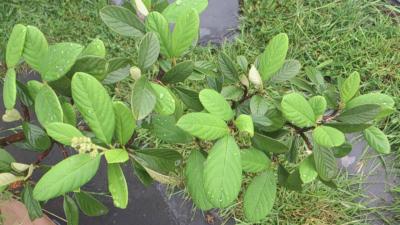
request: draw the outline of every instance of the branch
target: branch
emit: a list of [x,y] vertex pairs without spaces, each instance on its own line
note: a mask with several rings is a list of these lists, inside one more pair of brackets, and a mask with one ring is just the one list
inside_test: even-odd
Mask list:
[[21,141],[25,139],[24,133],[23,132],[20,132],[13,134],[6,137],[0,139],[0,146],[6,146],[12,144],[16,142]]
[[309,139],[306,135],[305,132],[307,132],[313,129],[313,127],[311,127],[301,128],[289,122],[287,122],[287,125],[295,130],[296,133],[300,135],[300,136],[304,141],[308,149],[308,150],[312,151],[313,147],[310,140]]

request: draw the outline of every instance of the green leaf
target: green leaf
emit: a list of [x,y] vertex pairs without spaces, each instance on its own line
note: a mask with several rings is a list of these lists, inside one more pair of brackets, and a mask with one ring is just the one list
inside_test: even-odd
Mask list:
[[245,149],[241,150],[241,162],[243,171],[247,172],[256,173],[266,170],[266,169],[271,167],[271,162],[269,158],[262,152],[254,148],[249,148],[251,149]]
[[363,133],[366,140],[369,146],[373,148],[376,151],[381,154],[389,154],[391,150],[390,144],[387,137],[386,136],[381,130],[375,127],[368,127]]
[[312,134],[313,138],[313,139],[317,144],[327,148],[336,147],[340,146],[341,145],[345,142],[345,138],[344,134],[340,131],[332,127],[326,126],[319,126],[314,129]]
[[194,41],[198,39],[199,25],[199,16],[196,10],[191,9],[186,12],[180,16],[178,18],[175,25],[174,29],[172,33],[172,56],[176,57],[180,56],[191,47]]
[[163,115],[170,115],[174,113],[175,111],[175,99],[167,88],[156,83],[150,83],[153,89],[157,99],[155,110],[158,114]]
[[26,86],[28,89],[29,94],[34,101],[36,98],[37,92],[38,94],[40,90],[40,88],[41,90],[44,85],[44,84],[36,80],[28,80],[30,81],[26,82]]
[[377,104],[381,106],[381,109],[379,114],[377,117],[377,119],[383,118],[391,114],[395,104],[393,98],[387,95],[379,93],[368,93],[370,94],[361,95],[356,97],[349,101],[346,105],[346,109],[349,109],[354,108],[358,106],[369,104]]
[[206,193],[204,187],[204,162],[207,160],[200,150],[192,150],[190,155],[186,163],[185,174],[185,178],[186,184],[188,191],[194,202],[197,207],[204,211],[213,208],[213,205],[208,201]]
[[165,83],[177,83],[185,81],[192,73],[193,71],[194,65],[192,61],[186,61],[179,63],[171,69],[168,71],[166,73],[162,78],[161,80]]
[[228,86],[226,86],[222,88],[221,93],[222,96],[227,100],[239,101],[242,97],[244,93],[244,91],[239,87],[232,85]]
[[324,115],[325,112],[327,108],[327,103],[324,97],[322,96],[315,96],[311,98],[308,101],[317,119]]
[[362,105],[352,108],[346,110],[341,113],[336,119],[339,121],[350,124],[360,124],[369,122],[373,120],[377,117],[379,113],[381,108],[379,105],[373,104],[365,104],[367,105]]
[[271,81],[274,82],[278,83],[283,82],[289,80],[293,78],[300,73],[301,67],[301,63],[297,60],[286,60],[282,67],[274,74],[272,76]]
[[56,94],[49,85],[44,85],[40,90],[37,95],[35,99],[35,112],[38,119],[38,120],[43,127],[46,127],[49,123],[56,122],[62,122],[63,120],[63,112],[58,98]]
[[73,107],[70,103],[66,102],[62,102],[61,105],[63,112],[63,122],[66,123],[71,124],[69,125],[75,126],[77,124],[77,120],[75,111]]
[[131,161],[133,166],[135,175],[136,175],[144,186],[147,187],[153,182],[153,178],[149,175],[145,168],[139,164],[139,163],[132,159]]
[[69,76],[74,74],[77,72],[81,72],[89,74],[93,76],[97,79],[101,81],[106,77],[107,73],[107,60],[101,57],[95,56],[86,56],[78,59],[73,66],[69,72],[68,71]]
[[313,150],[314,155],[315,167],[318,173],[320,178],[325,181],[329,181],[333,179],[337,176],[338,172],[338,169],[336,159],[333,154],[332,150],[329,149],[315,144]]
[[51,144],[50,138],[49,138],[44,130],[37,126],[33,124],[27,122],[23,122],[22,126],[23,128],[24,135],[28,144],[31,146],[36,150],[40,152],[44,151],[50,148]]
[[27,209],[27,212],[28,210],[30,220],[33,221],[38,218],[40,218],[44,215],[43,214],[41,206],[38,201],[33,198],[33,193],[31,185],[29,184],[30,183],[26,184],[24,189],[23,189],[21,197],[22,201]]
[[217,117],[226,121],[228,121],[232,119],[234,115],[233,111],[228,103],[221,94],[212,89],[204,89],[199,93],[199,97],[200,101],[206,110],[213,115]]
[[301,95],[297,93],[292,93],[284,96],[281,103],[282,111],[285,117],[292,123],[297,126],[302,127],[307,127],[312,126],[315,124],[315,120],[316,121],[314,112],[312,108],[306,99]]
[[67,220],[67,225],[78,225],[79,223],[79,211],[78,207],[73,199],[67,195],[65,195],[64,198],[63,206],[65,215]]
[[156,34],[152,32],[148,32],[142,39],[139,45],[138,59],[138,63],[139,67],[142,71],[144,71],[152,66],[157,60],[160,53],[160,43],[158,38]]
[[242,114],[238,116],[234,122],[235,126],[237,127],[239,131],[243,132],[247,132],[251,137],[254,136],[254,127],[252,119],[252,117],[248,115]]
[[46,55],[48,51],[48,44],[46,39],[43,34],[37,27],[31,26],[27,26],[27,30],[26,35],[24,48],[23,53],[23,57],[27,64],[31,66],[34,70],[39,71],[41,66],[42,60]]
[[16,66],[20,60],[22,56],[23,53],[26,36],[27,30],[26,26],[25,26],[21,24],[16,24],[13,28],[7,43],[6,52],[6,63],[8,68],[12,68]]
[[259,60],[259,70],[261,74],[263,80],[269,80],[284,64],[288,49],[288,36],[284,33],[280,33],[271,39],[266,47],[264,52],[260,55]]
[[11,163],[14,162],[15,162],[15,160],[11,154],[10,154],[5,150],[0,148],[0,172],[9,172],[11,169]]
[[128,201],[128,189],[124,174],[119,164],[108,164],[108,168],[107,172],[108,178],[108,187],[113,199],[114,206],[124,209],[127,207]]
[[299,169],[296,169],[295,171],[288,175],[288,176],[285,182],[286,182],[284,185],[287,189],[299,192],[301,192],[303,188],[302,185],[303,184],[301,179]]
[[156,115],[152,117],[151,128],[152,133],[158,138],[166,142],[171,143],[186,143],[191,142],[193,138],[187,133],[178,127],[176,125],[176,121],[174,116],[164,116]]
[[93,217],[95,216],[99,216],[106,215],[109,211],[107,207],[102,203],[90,194],[85,192],[79,191],[81,192],[76,192],[74,195],[76,201],[80,209],[85,215]]
[[103,41],[97,38],[95,38],[90,42],[82,52],[80,55],[80,57],[87,56],[92,56],[103,57],[103,59],[106,55],[106,50]]
[[71,86],[72,90],[72,96],[76,106],[89,126],[96,136],[98,138],[106,144],[110,144],[113,136],[115,125],[115,117],[111,99],[106,90],[93,76],[83,73],[76,73],[73,77]]
[[300,177],[303,183],[309,183],[313,181],[318,177],[318,173],[315,167],[315,164],[313,155],[311,155],[306,158],[300,163],[299,168]]
[[182,0],[178,1],[178,0],[168,5],[168,7],[164,9],[163,14],[168,20],[170,22],[174,22],[178,20],[178,18],[191,9],[194,9],[199,14],[205,10],[207,8],[208,4],[208,0]]
[[107,161],[107,163],[111,164],[112,163],[123,163],[129,160],[129,156],[127,151],[123,149],[113,149],[105,151],[105,157]]
[[13,109],[15,105],[16,101],[17,94],[16,77],[16,71],[13,69],[15,68],[9,68],[7,71],[4,81],[3,92],[3,99],[5,108],[9,110]]
[[229,134],[229,129],[225,122],[221,119],[217,117],[207,113],[190,113],[183,116],[178,120],[177,125],[179,127],[190,134],[201,139],[206,140],[214,140],[222,137]]
[[127,9],[122,7],[116,6],[106,6],[100,10],[100,16],[103,21],[110,29],[119,34],[124,36],[138,38],[142,37],[145,30],[144,24],[140,20],[134,13]]
[[142,77],[136,81],[132,89],[131,102],[131,107],[133,112],[135,116],[138,120],[142,120],[143,119],[152,112],[156,105],[156,96],[150,82],[148,81],[146,77]]
[[71,145],[72,141],[73,138],[80,137],[84,137],[84,136],[78,129],[73,126],[69,124],[57,122],[53,122],[55,123],[50,123],[46,126],[46,130],[49,136],[51,137],[58,142],[59,142],[65,145]]
[[240,191],[242,176],[242,170],[240,154],[240,150],[233,137],[227,135],[216,142],[211,149],[204,165],[204,187],[210,203],[214,206],[220,208],[228,207],[237,197]]
[[181,87],[176,87],[174,90],[176,91],[182,101],[187,107],[192,109],[196,111],[202,111],[203,109],[203,107],[199,99],[199,93],[196,92],[192,90]]
[[268,111],[269,105],[266,99],[261,96],[257,95],[255,95],[251,98],[250,103],[250,110],[252,114],[252,115],[256,115],[263,116]]
[[336,122],[333,122],[329,123],[323,125],[328,126],[329,126],[337,129],[344,133],[351,133],[360,132],[364,130],[372,125],[371,123],[359,124],[353,124]]
[[53,81],[57,80],[66,74],[72,67],[83,49],[83,46],[73,43],[60,43],[53,45],[49,46],[47,54],[41,59],[40,63],[40,68],[39,72],[43,80],[48,81]]
[[136,127],[136,122],[131,110],[123,102],[117,101],[118,102],[113,102],[113,107],[116,121],[115,122],[115,135],[117,139],[121,145],[124,145],[129,141],[133,134]]
[[340,94],[342,102],[346,103],[352,99],[355,96],[359,89],[360,85],[360,76],[358,72],[353,72],[342,84],[340,88]]
[[229,83],[233,83],[239,81],[239,75],[236,67],[233,61],[226,53],[222,52],[221,52],[218,57],[218,61],[219,69],[221,73],[224,77]]
[[256,148],[268,153],[269,152],[280,154],[280,153],[284,153],[288,151],[289,151],[289,147],[283,143],[270,137],[260,134],[256,133],[252,139],[252,145]]
[[150,12],[146,18],[145,25],[146,23],[146,30],[149,31],[155,32],[157,34],[160,44],[160,50],[161,54],[168,58],[172,55],[171,36],[171,34],[169,30],[169,25],[166,19],[158,12]]
[[140,163],[144,167],[163,174],[169,174],[167,173],[175,171],[176,167],[179,163],[182,157],[177,151],[169,149],[147,149],[143,150],[136,150],[134,156],[136,161]]
[[39,180],[34,189],[34,198],[40,201],[46,201],[53,198],[60,196],[68,192],[73,191],[82,186],[91,180],[96,173],[99,167],[100,161],[100,155],[93,157],[88,154],[79,154],[68,157],[54,166]]
[[271,211],[273,207],[275,201],[277,188],[275,175],[274,175],[273,171],[268,170],[255,177],[250,184],[244,195],[243,203],[245,216],[248,221],[255,222],[259,221],[265,218]]
[[336,158],[341,158],[349,154],[352,150],[352,145],[350,143],[346,142],[340,146],[332,148],[333,152],[333,153]]

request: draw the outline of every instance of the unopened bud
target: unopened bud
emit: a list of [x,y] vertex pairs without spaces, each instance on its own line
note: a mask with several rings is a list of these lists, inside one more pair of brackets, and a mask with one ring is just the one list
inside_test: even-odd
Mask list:
[[260,74],[257,69],[254,65],[252,65],[249,72],[249,81],[253,84],[254,84],[257,89],[261,89],[263,86],[263,84]]
[[13,122],[21,119],[22,118],[19,112],[17,111],[19,110],[13,109],[9,109],[11,110],[6,110],[5,114],[2,117],[3,121],[6,122]]
[[249,82],[248,78],[244,75],[243,74],[240,78],[240,80],[241,84],[248,88],[249,86]]
[[131,67],[130,70],[130,74],[132,79],[137,80],[141,77],[141,70],[137,67]]

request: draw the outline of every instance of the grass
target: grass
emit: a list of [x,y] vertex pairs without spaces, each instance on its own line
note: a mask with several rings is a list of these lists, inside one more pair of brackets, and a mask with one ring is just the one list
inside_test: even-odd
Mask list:
[[[222,47],[230,56],[247,55],[250,63],[262,52],[267,42],[272,36],[282,32],[288,33],[290,41],[289,58],[296,58],[305,66],[316,66],[324,64],[323,71],[325,75],[330,77],[345,76],[356,70],[360,72],[363,82],[362,91],[380,90],[395,97],[397,105],[400,101],[400,7],[396,8],[382,1],[366,0],[337,0],[333,1],[317,0],[242,0],[239,34],[235,42],[225,43]],[[73,41],[86,44],[93,38],[98,37],[104,41],[111,56],[132,56],[136,54],[134,41],[111,32],[100,20],[98,10],[107,4],[106,0],[65,1],[45,0],[8,0],[0,2],[0,32],[5,35],[0,40],[0,45],[4,47],[8,34],[15,23],[31,24],[39,27],[51,42],[64,41]],[[375,213],[378,209],[368,209],[361,204],[354,203],[362,194],[355,189],[361,181],[357,179],[349,179],[344,175],[339,180],[339,189],[331,189],[319,183],[307,185],[302,193],[280,189],[273,213],[261,224],[368,224],[367,213]],[[400,123],[398,110],[390,119],[383,121],[382,126],[389,135],[394,150],[399,149]],[[192,58],[215,62],[215,45],[196,48]],[[241,221],[242,213],[239,207],[225,210],[221,213],[226,216],[234,216],[239,224],[247,224]],[[121,84],[115,91],[119,98],[126,99],[126,84]],[[390,210],[398,214],[400,206],[398,199]]]

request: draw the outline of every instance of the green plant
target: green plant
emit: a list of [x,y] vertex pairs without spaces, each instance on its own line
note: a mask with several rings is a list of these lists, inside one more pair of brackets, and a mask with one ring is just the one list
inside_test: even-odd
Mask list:
[[[338,171],[335,158],[347,155],[351,150],[344,133],[363,131],[369,145],[380,153],[390,153],[390,145],[385,135],[373,125],[393,111],[394,103],[390,96],[378,93],[359,95],[360,77],[356,72],[334,84],[327,83],[316,68],[306,68],[307,80],[296,77],[302,67],[297,60],[285,60],[289,45],[287,34],[279,34],[270,40],[264,51],[251,66],[245,56],[238,56],[236,64],[225,52],[219,52],[218,63],[188,60],[185,56],[197,40],[199,27],[199,13],[206,7],[207,1],[182,1],[169,5],[164,1],[143,1],[143,5],[139,4],[136,13],[130,8],[107,6],[100,13],[102,20],[115,32],[138,40],[137,62],[124,58],[105,59],[105,47],[98,38],[86,47],[72,43],[60,43],[49,46],[43,34],[36,27],[16,25],[7,44],[6,61],[8,69],[4,84],[5,121],[22,120],[22,130],[16,135],[24,148],[40,152],[40,160],[46,155],[53,144],[75,148],[79,154],[68,156],[49,170],[31,190],[30,176],[35,169],[47,168],[39,161],[29,165],[18,163],[4,150],[0,150],[0,186],[4,188],[16,182],[24,182],[24,203],[29,206],[30,216],[34,218],[41,216],[40,202],[64,195],[64,207],[69,224],[78,224],[78,206],[88,216],[104,215],[108,209],[87,192],[79,189],[96,174],[102,155],[107,160],[109,189],[116,207],[125,208],[128,203],[128,189],[120,164],[130,162],[138,178],[146,185],[154,181],[176,185],[185,184],[197,207],[203,210],[227,207],[237,200],[243,203],[246,220],[256,222],[267,216],[273,206],[278,184],[289,189],[300,190],[303,183],[308,183],[317,179],[332,187]],[[137,129],[144,129],[165,143],[184,144],[190,149],[189,157],[182,162],[181,150],[160,148],[142,149],[135,135]],[[106,90],[114,84],[128,78],[129,72],[133,81],[129,108],[125,103],[111,98]],[[15,68],[22,60],[41,75],[42,82],[32,80],[24,84],[16,80]],[[293,163],[305,144],[307,157],[289,173],[286,167],[288,161]],[[207,81],[200,84],[208,86],[199,92],[185,85],[187,79]],[[31,123],[27,112],[33,108],[41,126]],[[22,102],[23,117],[14,108],[17,98]],[[178,175],[184,165],[184,182]],[[2,145],[10,143],[10,137],[2,139]],[[174,23],[174,29],[170,29],[169,23]],[[137,13],[145,18],[143,23]]]

